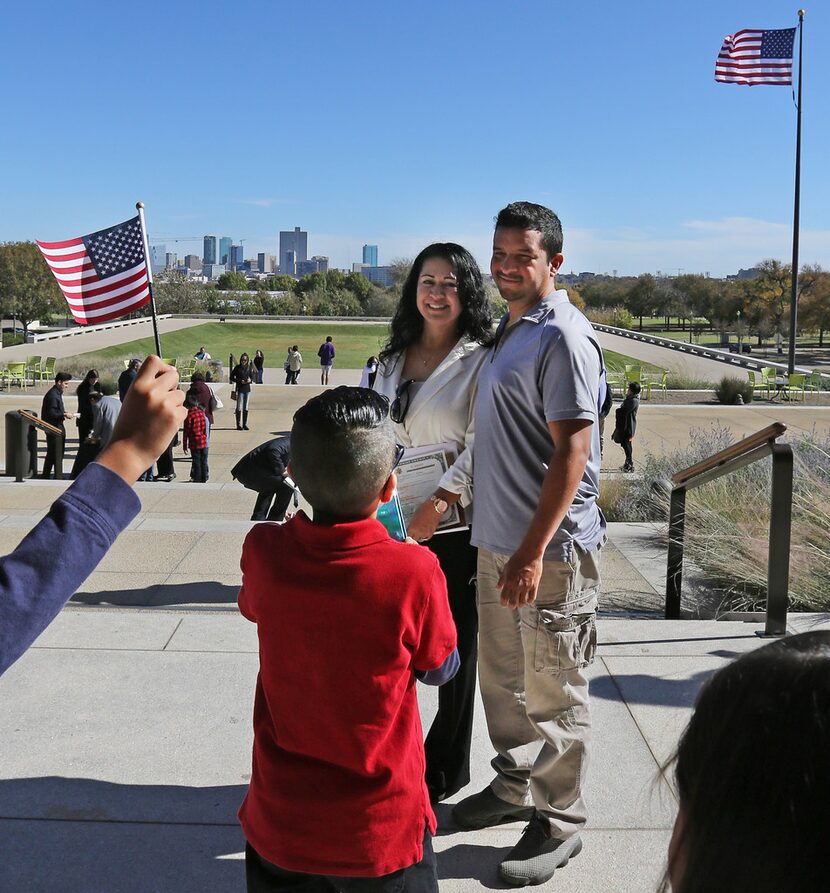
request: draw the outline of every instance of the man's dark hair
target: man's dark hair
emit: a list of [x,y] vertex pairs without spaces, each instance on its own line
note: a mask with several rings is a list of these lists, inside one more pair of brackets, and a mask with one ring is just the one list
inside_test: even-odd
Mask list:
[[203,372],[199,371],[195,371],[191,376],[191,383],[201,382],[205,382],[205,376]]
[[635,395],[639,395],[641,391],[641,386],[639,382],[633,381],[628,384],[628,389],[631,393]]
[[546,251],[549,259],[555,255],[561,253],[563,245],[563,237],[561,223],[558,217],[553,211],[542,205],[522,201],[511,203],[499,212],[495,219],[495,226],[498,227],[540,231],[542,245]]
[[137,358],[132,358],[129,363],[129,369],[137,369],[141,366],[141,361]]
[[463,311],[457,321],[457,333],[460,338],[463,334],[471,341],[486,344],[492,339],[493,318],[489,300],[478,265],[469,251],[455,243],[434,243],[423,249],[414,260],[402,289],[401,297],[390,327],[389,341],[380,353],[380,359],[384,361],[409,347],[420,339],[425,323],[417,307],[417,294],[418,282],[424,262],[433,258],[439,258],[448,262],[453,269],[457,283],[457,293]]
[[317,512],[343,519],[357,518],[370,502],[379,495],[392,470],[395,454],[395,429],[388,417],[389,402],[384,396],[364,388],[340,386],[311,399],[295,413],[291,435],[291,464],[293,476],[303,495]]
[[101,391],[94,390],[89,393],[89,399],[93,402],[97,402],[102,399],[104,395]]
[[333,339],[332,336],[327,336],[326,338],[326,342],[332,342]]
[[70,373],[64,372],[58,372],[55,376],[55,383],[63,382],[66,381],[70,381],[72,377]]

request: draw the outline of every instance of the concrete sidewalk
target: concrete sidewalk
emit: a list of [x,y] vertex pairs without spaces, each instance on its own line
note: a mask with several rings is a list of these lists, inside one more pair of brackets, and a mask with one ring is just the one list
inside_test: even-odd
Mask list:
[[[0,682],[0,734],[3,774],[0,784],[0,890],[46,893],[95,893],[244,891],[243,838],[234,817],[250,775],[252,701],[257,668],[255,628],[233,611],[213,613],[69,607]],[[754,625],[705,621],[676,622],[600,619],[600,655],[591,671],[595,733],[588,792],[591,814],[583,853],[545,887],[565,893],[645,893],[656,889],[676,808],[675,794],[658,772],[674,748],[702,681],[732,657],[761,644]],[[495,866],[521,833],[520,823],[473,833],[454,829],[447,805],[440,805],[437,844],[442,892],[500,889]],[[491,751],[479,703],[473,743],[473,781],[453,801],[488,784]],[[428,724],[435,707],[435,690],[419,685],[423,723]],[[791,627],[800,630],[829,618],[793,617]],[[320,834],[336,816],[321,816]]]

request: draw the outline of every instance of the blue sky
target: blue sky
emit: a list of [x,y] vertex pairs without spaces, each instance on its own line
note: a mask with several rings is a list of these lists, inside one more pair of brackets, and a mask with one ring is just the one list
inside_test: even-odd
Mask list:
[[[262,250],[277,254],[277,232],[299,226],[309,231],[309,254],[328,254],[336,267],[358,262],[363,243],[379,244],[379,263],[412,255],[431,240],[459,240],[487,264],[494,213],[512,199],[536,200],[558,210],[565,232],[565,270],[706,272],[721,276],[769,256],[790,259],[796,112],[788,87],[718,85],[713,80],[714,61],[724,35],[744,27],[781,28],[797,24],[797,6],[766,0],[628,3],[576,3],[492,0],[238,2],[58,3],[16,5],[4,14],[5,43],[0,68],[6,88],[0,151],[0,240],[69,238],[131,217],[136,199],[145,202],[151,241],[165,241],[171,251],[202,253],[200,242],[172,241],[212,233],[245,240],[246,256]],[[805,19],[801,261],[830,267],[830,199],[828,87],[830,83],[830,10],[815,4]]]

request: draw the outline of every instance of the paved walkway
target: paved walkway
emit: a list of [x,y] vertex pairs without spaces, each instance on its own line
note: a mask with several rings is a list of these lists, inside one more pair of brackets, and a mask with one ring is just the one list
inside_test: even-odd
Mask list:
[[[178,891],[244,891],[243,841],[234,816],[250,775],[251,711],[257,665],[255,629],[235,611],[240,551],[255,496],[230,480],[229,469],[241,454],[271,435],[288,430],[293,411],[320,388],[312,383],[295,387],[267,385],[254,389],[249,432],[236,432],[229,409],[219,414],[211,448],[211,483],[137,484],[143,510],[62,613],[32,648],[0,681],[0,890],[44,893]],[[603,570],[605,579],[598,659],[591,672],[596,741],[588,785],[591,816],[583,853],[547,886],[563,893],[648,893],[656,888],[677,803],[671,786],[660,779],[659,768],[671,754],[702,680],[735,655],[760,644],[756,626],[734,622],[622,619],[621,611],[657,615],[662,604],[665,558],[650,525],[612,525]],[[496,863],[519,836],[520,824],[470,834],[453,829],[447,806],[441,806],[437,842],[442,893],[497,889]],[[688,426],[722,417],[737,434],[764,426],[770,413],[796,427],[830,424],[830,407],[729,407],[642,407],[640,435],[669,450],[688,438]],[[19,484],[0,478],[0,550],[11,550],[67,484],[34,480]],[[472,783],[462,796],[486,785],[492,753],[479,703],[474,733]],[[0,396],[0,410],[39,404],[39,396]],[[424,724],[435,710],[435,690],[418,687]],[[830,629],[830,618],[790,617],[793,630],[819,622]],[[187,478],[188,460],[177,451],[179,480]],[[338,383],[358,373],[336,370]]]

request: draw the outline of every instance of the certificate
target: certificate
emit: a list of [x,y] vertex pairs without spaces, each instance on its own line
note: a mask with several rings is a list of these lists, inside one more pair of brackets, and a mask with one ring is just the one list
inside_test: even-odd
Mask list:
[[[404,518],[407,526],[417,508],[437,489],[440,479],[456,459],[456,446],[450,442],[419,447],[407,448],[402,459],[395,470],[398,482],[397,489]],[[468,527],[462,506],[458,502],[446,511],[438,523],[437,533],[461,530]]]

